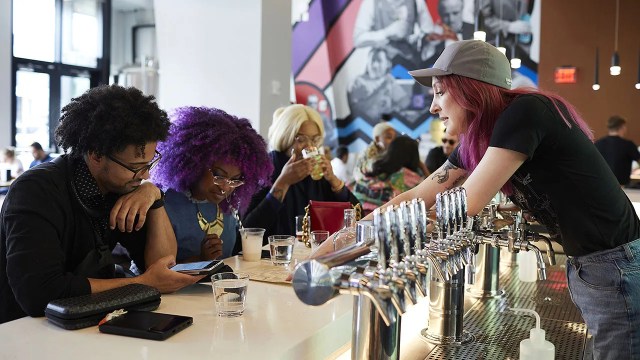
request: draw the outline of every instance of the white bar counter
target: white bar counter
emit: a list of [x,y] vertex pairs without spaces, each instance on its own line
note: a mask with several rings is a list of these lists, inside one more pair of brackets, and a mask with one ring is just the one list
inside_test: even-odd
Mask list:
[[[162,342],[100,333],[96,326],[78,330],[65,330],[50,323],[44,318],[23,318],[0,325],[0,359],[181,359],[333,359],[350,348],[353,297],[341,295],[329,303],[316,307],[306,305],[299,301],[290,285],[250,281],[244,315],[236,318],[221,318],[216,315],[211,285],[207,283],[193,285],[173,294],[163,294],[157,312],[190,316],[194,319],[194,324]],[[224,261],[236,271],[242,271],[243,266],[251,265],[234,256]]]

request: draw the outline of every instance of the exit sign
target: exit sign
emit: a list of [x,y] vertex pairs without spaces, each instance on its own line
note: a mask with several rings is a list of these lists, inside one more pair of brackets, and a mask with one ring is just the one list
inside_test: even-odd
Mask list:
[[577,71],[576,67],[566,66],[561,67],[556,67],[554,74],[554,82],[559,84],[576,83],[577,81]]

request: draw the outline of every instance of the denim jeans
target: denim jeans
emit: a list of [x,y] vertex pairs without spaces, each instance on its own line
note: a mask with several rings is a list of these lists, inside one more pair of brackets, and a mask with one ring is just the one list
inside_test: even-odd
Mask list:
[[640,359],[640,239],[612,249],[598,252],[583,256],[569,257],[567,261],[567,274],[569,291],[572,299],[581,312],[588,328],[593,337],[593,349],[594,359],[600,360],[607,359]]

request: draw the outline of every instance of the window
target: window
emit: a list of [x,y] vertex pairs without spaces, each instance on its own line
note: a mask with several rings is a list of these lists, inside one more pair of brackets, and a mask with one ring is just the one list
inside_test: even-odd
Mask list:
[[39,142],[47,149],[57,150],[53,132],[59,121],[60,111],[72,98],[80,95],[88,89],[101,83],[108,83],[108,73],[109,61],[104,55],[110,53],[104,50],[109,43],[110,26],[108,22],[111,5],[110,0],[13,0],[13,47],[14,95],[13,116],[14,122],[12,144],[19,148],[26,148],[35,141]]

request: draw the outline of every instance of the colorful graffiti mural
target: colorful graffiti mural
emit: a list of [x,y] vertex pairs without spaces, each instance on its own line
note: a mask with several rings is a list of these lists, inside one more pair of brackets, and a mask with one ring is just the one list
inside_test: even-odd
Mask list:
[[408,70],[430,67],[447,44],[454,41],[472,38],[475,30],[484,29],[489,43],[505,47],[507,58],[519,57],[523,65],[513,73],[515,86],[537,86],[537,41],[539,33],[539,1],[529,0],[311,0],[305,8],[305,20],[293,23],[292,42],[292,72],[294,77],[296,101],[317,108],[323,117],[327,133],[326,144],[332,147],[342,144],[348,145],[351,152],[358,152],[370,142],[371,129],[385,114],[397,130],[412,137],[431,141],[432,117],[428,110],[432,96],[431,89],[419,86],[408,76]]

